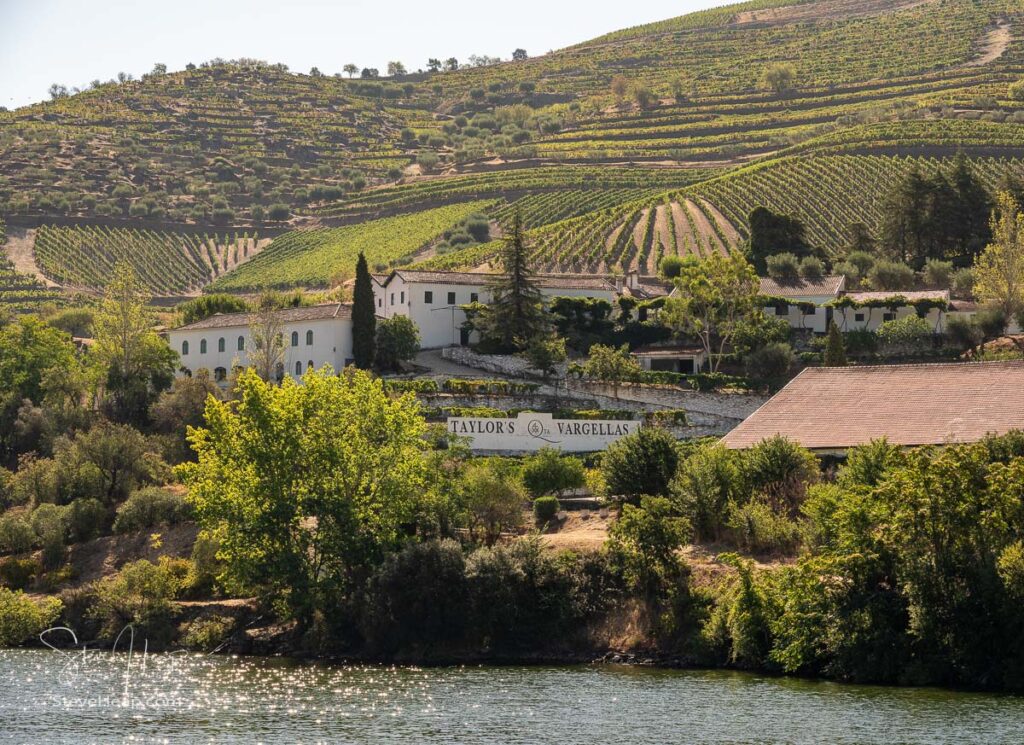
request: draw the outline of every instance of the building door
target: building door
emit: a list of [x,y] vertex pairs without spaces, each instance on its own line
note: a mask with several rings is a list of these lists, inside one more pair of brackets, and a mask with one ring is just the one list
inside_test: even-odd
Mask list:
[[468,346],[470,342],[470,330],[465,328],[460,328],[460,342],[459,342],[461,346]]

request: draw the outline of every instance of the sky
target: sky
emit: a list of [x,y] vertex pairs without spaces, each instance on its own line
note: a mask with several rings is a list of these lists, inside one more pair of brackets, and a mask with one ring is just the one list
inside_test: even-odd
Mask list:
[[93,79],[109,80],[122,70],[137,78],[159,61],[173,71],[217,57],[228,59],[246,57],[287,64],[292,70],[306,72],[314,65],[327,74],[339,73],[346,62],[386,70],[388,60],[399,60],[411,71],[425,66],[428,57],[467,59],[471,53],[509,58],[515,48],[523,47],[534,56],[622,28],[681,15],[698,9],[723,5],[735,0],[646,0],[636,3],[619,0],[422,0],[295,0],[135,0],[0,0],[0,105],[11,109],[48,98],[50,84],[84,87]]

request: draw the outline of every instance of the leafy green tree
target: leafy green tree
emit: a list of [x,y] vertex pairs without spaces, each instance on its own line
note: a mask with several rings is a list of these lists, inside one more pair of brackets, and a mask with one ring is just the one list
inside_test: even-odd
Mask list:
[[354,365],[362,369],[369,369],[373,364],[376,354],[376,316],[372,280],[364,254],[360,252],[356,267],[355,285],[353,291],[352,325]]
[[265,293],[257,300],[256,307],[250,317],[247,355],[250,365],[264,381],[271,382],[283,378],[283,362],[285,353],[284,328],[277,302],[278,298],[269,293]]
[[607,448],[601,459],[601,469],[610,495],[634,502],[642,495],[665,496],[669,494],[671,483],[676,474],[680,459],[678,443],[666,429],[645,426],[637,431],[618,440]]
[[612,384],[614,391],[614,396],[618,398],[618,388],[621,383],[636,379],[642,371],[639,362],[630,354],[628,344],[624,344],[618,348],[600,344],[596,344],[590,347],[588,358],[583,366],[583,372],[588,378]]
[[560,496],[568,490],[582,487],[585,482],[585,471],[582,461],[572,456],[563,456],[557,449],[545,447],[528,457],[523,464],[522,480],[531,497],[537,498],[546,495]]
[[984,300],[990,300],[1002,310],[1006,318],[1011,318],[1024,309],[1024,214],[1008,192],[998,194],[997,210],[993,214],[991,227],[993,240],[977,258],[974,268],[975,282],[975,295]]
[[152,320],[146,306],[149,299],[131,265],[126,262],[116,264],[103,301],[94,321],[96,343],[92,355],[99,369],[105,377],[106,407],[110,416],[117,421],[142,424],[147,423],[149,406],[160,392],[171,384],[178,357],[152,328]]
[[395,370],[400,369],[401,363],[413,360],[420,349],[420,342],[419,331],[413,321],[406,316],[397,315],[383,320],[376,327],[376,367],[381,370]]
[[566,343],[564,338],[552,335],[545,337],[536,337],[531,340],[523,353],[529,364],[530,368],[541,373],[542,377],[546,381],[557,372],[558,365],[566,361]]
[[662,497],[644,496],[638,506],[624,504],[621,516],[610,528],[607,546],[613,562],[620,566],[628,583],[648,597],[659,595],[664,586],[677,581],[684,566],[676,553],[689,537],[690,531],[686,521],[675,512],[670,501]]
[[780,253],[791,253],[798,259],[810,254],[812,250],[805,238],[805,227],[799,219],[788,215],[775,213],[762,206],[751,211],[748,221],[750,228],[748,246],[749,258],[758,274],[763,274],[767,271],[766,261],[768,256]]
[[662,313],[665,324],[676,334],[692,336],[698,339],[707,356],[712,371],[717,372],[726,349],[741,327],[762,313],[758,303],[760,284],[753,268],[740,253],[734,253],[726,256],[714,253],[697,263],[685,266],[676,281],[676,292],[666,300]]
[[497,256],[497,263],[501,271],[489,285],[491,300],[481,314],[477,322],[482,336],[490,340],[501,351],[518,351],[524,349],[531,339],[545,331],[547,323],[543,310],[542,295],[534,278],[529,262],[529,253],[523,232],[521,215],[517,210],[510,229]]
[[526,493],[519,479],[513,474],[505,472],[491,463],[484,462],[470,465],[463,475],[460,487],[468,518],[470,536],[476,540],[481,540],[488,546],[493,545],[504,531],[518,528],[522,522],[524,505],[528,502]]
[[378,380],[361,370],[347,369],[340,375],[327,368],[307,374],[301,383],[285,380],[281,386],[269,386],[250,370],[238,377],[236,403],[208,400],[205,428],[192,430],[190,436],[199,461],[177,467],[203,528],[218,537],[229,580],[237,585],[265,587],[280,597],[300,621],[309,622],[315,610],[329,607],[362,586],[373,567],[404,542],[419,507],[428,500],[432,485],[430,463],[426,454],[426,426],[413,395],[391,398]]
[[354,77],[354,76],[359,70],[359,66],[353,63],[348,63],[344,65],[343,70],[348,76],[350,78]]
[[828,367],[841,367],[846,366],[847,362],[844,343],[842,335],[834,321],[830,322],[827,336],[826,345],[823,358],[823,366]]

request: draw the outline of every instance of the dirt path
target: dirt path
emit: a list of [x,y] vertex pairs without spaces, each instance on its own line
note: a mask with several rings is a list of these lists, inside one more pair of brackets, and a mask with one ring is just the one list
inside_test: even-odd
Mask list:
[[36,230],[12,226],[7,226],[7,242],[4,247],[8,257],[18,272],[36,277],[48,287],[55,287],[60,286],[44,276],[35,260],[33,250]]
[[963,67],[977,67],[987,65],[1001,58],[1008,48],[1012,41],[1012,27],[1008,21],[1001,21],[997,26],[989,31],[980,47],[980,52],[979,56],[963,65]]
[[741,241],[741,237],[739,233],[729,220],[712,204],[701,197],[699,200],[706,210],[710,214],[724,234],[731,248],[735,248]]

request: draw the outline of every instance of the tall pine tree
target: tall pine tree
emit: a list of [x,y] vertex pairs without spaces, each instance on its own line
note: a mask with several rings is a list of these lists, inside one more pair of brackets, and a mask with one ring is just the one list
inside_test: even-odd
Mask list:
[[828,367],[835,367],[846,366],[847,362],[843,338],[835,322],[831,321],[829,325],[826,346],[824,352],[823,366]]
[[353,299],[352,322],[354,365],[362,369],[369,369],[374,362],[376,350],[376,329],[374,299],[372,281],[364,254],[360,252],[357,263]]
[[483,337],[491,342],[502,351],[515,351],[525,348],[533,338],[544,333],[546,325],[543,309],[542,296],[529,265],[528,251],[523,234],[521,216],[517,210],[511,228],[498,255],[501,273],[489,285],[491,300],[486,310],[481,315],[478,326]]

